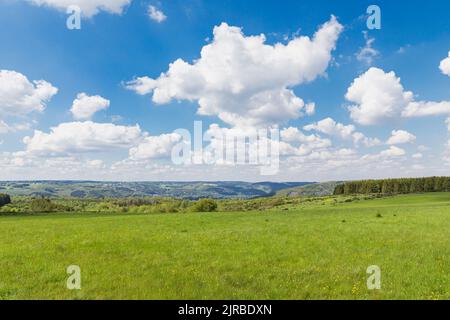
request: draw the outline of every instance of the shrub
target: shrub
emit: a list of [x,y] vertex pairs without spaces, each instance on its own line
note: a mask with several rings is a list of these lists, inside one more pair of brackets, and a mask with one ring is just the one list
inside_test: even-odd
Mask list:
[[157,212],[162,213],[175,213],[179,212],[179,205],[176,203],[166,203],[156,206],[156,208]]
[[211,199],[202,199],[198,201],[197,201],[194,206],[194,211],[197,212],[212,212],[216,211],[218,206],[216,201]]
[[31,211],[36,212],[51,212],[56,211],[58,210],[58,206],[51,202],[51,200],[46,198],[36,198],[38,199],[33,199],[30,204]]
[[93,202],[88,205],[85,210],[89,212],[95,212],[99,213],[104,212],[125,212],[127,208],[125,207],[121,207],[111,202],[103,201],[101,202]]
[[114,204],[121,207],[141,206],[150,205],[156,205],[162,202],[158,199],[148,198],[125,198],[123,199],[118,199],[113,201]]
[[21,213],[25,211],[21,208],[18,208],[11,205],[6,205],[2,207],[0,207],[0,213],[5,213],[10,214]]
[[0,207],[4,206],[11,203],[11,199],[9,195],[5,194],[0,194]]

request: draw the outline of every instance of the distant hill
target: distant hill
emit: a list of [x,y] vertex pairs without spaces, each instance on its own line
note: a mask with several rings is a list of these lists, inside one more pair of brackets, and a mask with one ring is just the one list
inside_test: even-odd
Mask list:
[[257,183],[253,183],[254,186],[258,186],[265,187],[270,189],[274,192],[278,192],[280,190],[291,188],[293,188],[312,184],[315,182],[284,182],[280,183],[274,182],[261,182]]
[[154,196],[183,198],[188,199],[211,198],[221,199],[232,198],[240,198],[245,199],[271,196],[284,189],[303,186],[309,184],[308,182],[293,182],[287,183],[265,182],[256,183],[240,182],[107,182],[85,181],[0,181],[0,193],[6,193],[12,196],[24,196],[47,197],[53,198],[62,197],[85,198],[110,198],[143,197]]
[[282,196],[288,196],[292,197],[299,196],[323,196],[332,195],[336,186],[343,182],[326,182],[322,183],[313,183],[286,189],[283,189],[277,192],[277,195]]

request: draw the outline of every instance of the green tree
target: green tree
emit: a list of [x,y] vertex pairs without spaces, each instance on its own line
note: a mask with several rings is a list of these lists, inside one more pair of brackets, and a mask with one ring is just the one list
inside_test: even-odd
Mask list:
[[4,206],[11,203],[11,199],[9,195],[5,194],[0,194],[0,207]]
[[194,211],[197,212],[213,212],[217,210],[218,206],[217,202],[215,200],[211,199],[200,199],[202,200],[197,201],[194,206]]

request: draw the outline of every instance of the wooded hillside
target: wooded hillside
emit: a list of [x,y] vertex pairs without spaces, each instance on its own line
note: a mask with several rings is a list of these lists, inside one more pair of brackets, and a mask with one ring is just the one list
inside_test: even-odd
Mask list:
[[406,178],[394,179],[372,180],[352,181],[337,185],[334,191],[334,195],[365,194],[400,194],[424,192],[441,192],[450,191],[450,177],[428,177],[424,178]]

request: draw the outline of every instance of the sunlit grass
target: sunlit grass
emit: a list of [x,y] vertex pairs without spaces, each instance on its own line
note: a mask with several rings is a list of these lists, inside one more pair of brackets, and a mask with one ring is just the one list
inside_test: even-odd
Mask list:
[[[336,204],[330,201],[320,205],[288,206],[284,210],[238,213],[207,213],[136,215],[105,215],[85,214],[0,217],[0,298],[5,299],[404,299],[450,299],[450,193],[439,194],[411,195]],[[70,265],[80,265],[82,273],[82,291],[66,290],[66,268]],[[366,287],[366,268],[371,265],[379,265],[382,271],[382,289],[371,291]]]

